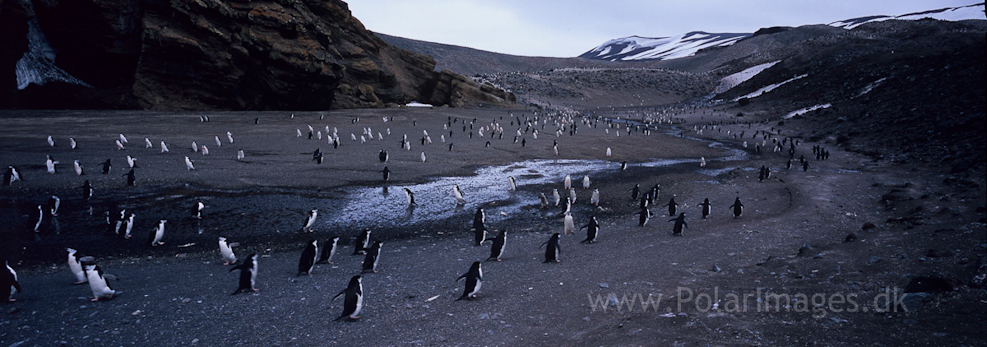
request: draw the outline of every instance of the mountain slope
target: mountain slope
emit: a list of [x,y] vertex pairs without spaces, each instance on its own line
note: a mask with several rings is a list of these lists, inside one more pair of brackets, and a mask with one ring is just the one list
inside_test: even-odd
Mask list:
[[957,21],[975,19],[985,19],[984,3],[965,6],[944,8],[926,11],[912,13],[895,16],[886,16],[882,15],[876,16],[869,16],[850,19],[829,23],[829,25],[846,29],[852,29],[856,27],[867,23],[884,21],[893,19],[900,20],[917,20],[927,18],[949,21]]
[[694,31],[682,35],[670,37],[652,38],[634,36],[607,41],[601,45],[579,56],[582,58],[612,61],[654,60],[672,59],[690,56],[702,49],[713,47],[719,47],[731,45],[751,35],[744,33],[709,33],[698,31]]

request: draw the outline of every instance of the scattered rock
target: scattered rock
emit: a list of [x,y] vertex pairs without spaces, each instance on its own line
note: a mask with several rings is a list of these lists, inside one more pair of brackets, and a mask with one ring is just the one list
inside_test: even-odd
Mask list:
[[797,256],[805,256],[809,251],[813,250],[813,248],[807,244],[803,244],[798,250]]
[[930,275],[926,276],[921,276],[913,278],[906,286],[904,291],[907,293],[920,293],[918,292],[933,293],[954,291],[959,284],[956,280],[947,275]]
[[606,283],[601,283],[600,282],[599,287],[604,288],[609,288],[609,285]]
[[955,254],[951,251],[947,250],[942,250],[942,251],[934,249],[929,249],[926,254],[927,257],[932,258],[936,258],[949,257],[954,255]]
[[873,229],[877,226],[876,225],[870,222],[865,222],[861,228],[863,230],[868,230]]
[[714,264],[710,271],[717,273],[721,272],[722,270],[718,265]]
[[853,242],[857,240],[858,238],[856,234],[854,233],[849,233],[845,238],[843,242]]
[[913,293],[906,293],[902,298],[902,302],[908,311],[916,311],[924,307],[925,304],[934,300],[934,296],[928,293],[920,292]]
[[869,258],[869,262],[873,264],[877,263],[883,260],[881,258],[877,256],[872,256]]

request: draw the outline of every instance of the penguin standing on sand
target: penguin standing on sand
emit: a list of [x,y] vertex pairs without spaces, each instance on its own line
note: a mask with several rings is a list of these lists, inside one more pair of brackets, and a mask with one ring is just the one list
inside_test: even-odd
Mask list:
[[588,189],[590,186],[591,182],[589,177],[587,176],[589,175],[584,175],[582,182],[582,185],[584,189]]
[[594,190],[591,195],[590,201],[592,205],[597,206],[599,205],[600,201],[600,194],[599,189],[594,189]]
[[743,211],[743,205],[740,200],[739,197],[736,197],[734,204],[730,206],[733,210],[734,218],[738,218],[742,215]]
[[508,176],[508,190],[509,192],[513,192],[517,190],[517,185],[515,180],[513,176]]
[[548,199],[544,193],[539,193],[540,205],[542,209],[546,208],[549,206],[549,202]]
[[17,300],[10,297],[15,289],[17,293],[23,293],[22,289],[18,281],[17,274],[9,265],[4,257],[0,254],[0,265],[3,265],[0,269],[0,302],[14,302]]
[[459,300],[475,298],[482,285],[482,275],[481,262],[475,261],[468,272],[460,276],[456,279],[457,283],[461,279],[466,278],[465,287],[462,296],[455,300]]
[[237,258],[232,249],[234,247],[238,245],[237,243],[228,243],[225,237],[220,236],[218,239],[219,248],[222,256],[225,261],[223,265],[232,265],[237,262]]
[[107,279],[115,279],[115,276],[104,273],[102,269],[96,264],[87,262],[84,266],[87,279],[94,296],[94,298],[90,300],[94,302],[104,299],[113,299],[114,296],[121,293],[112,289],[108,284]]
[[559,245],[559,241],[560,233],[554,233],[549,240],[545,242],[540,246],[546,246],[545,257],[544,263],[552,262],[556,263],[560,262],[559,257],[560,250]]
[[382,174],[383,180],[386,181],[389,179],[390,172],[391,172],[387,166],[385,166],[382,171],[380,171]]
[[474,224],[474,228],[472,228],[474,235],[474,246],[481,246],[486,239],[486,226],[482,224]]
[[571,176],[567,174],[564,178],[564,189],[568,189],[567,190],[571,188]]
[[54,161],[52,157],[48,154],[46,161],[47,173],[52,174],[56,174],[55,165],[60,163],[58,161]]
[[705,198],[703,202],[698,205],[702,208],[702,218],[705,220],[710,213],[711,205],[708,198]]
[[249,256],[244,262],[230,269],[229,272],[236,270],[240,270],[240,274],[239,278],[238,287],[231,295],[235,295],[239,293],[251,291],[255,292],[260,291],[254,287],[258,270],[258,264],[257,259],[258,255],[255,253]]
[[74,160],[73,162],[73,166],[75,173],[76,171],[77,176],[80,176],[84,174],[83,166],[80,164],[78,160]]
[[564,234],[567,235],[573,234],[575,232],[574,221],[573,216],[569,213],[565,213],[564,218]]
[[109,174],[111,167],[111,159],[107,159],[106,161],[100,164],[102,167],[102,174]]
[[587,235],[586,239],[582,240],[581,243],[591,243],[589,244],[595,243],[597,238],[600,225],[599,224],[595,216],[592,216],[588,224],[579,229],[587,229]]
[[70,248],[65,248],[68,253],[67,259],[67,263],[76,280],[75,285],[86,283],[88,280],[82,265],[82,261],[76,257],[77,250]]
[[380,241],[375,241],[374,243],[366,253],[363,263],[362,268],[362,273],[366,273],[370,272],[377,273],[380,257],[380,253],[382,242]]
[[483,227],[485,223],[485,213],[483,209],[482,208],[478,208],[474,215],[473,224],[473,228],[476,228]]
[[[162,245],[165,243],[162,241],[165,230],[165,224],[168,220],[160,220],[159,225],[155,228],[151,234],[150,243],[151,246],[157,246]],[[128,224],[128,230],[130,229],[129,222]],[[131,214],[131,221],[133,217]]]
[[492,244],[490,256],[487,260],[492,260],[501,261],[501,258],[504,252],[506,241],[507,232],[506,228],[501,230],[496,237],[488,239],[492,241]]
[[355,243],[355,247],[353,255],[362,255],[367,253],[367,247],[369,247],[370,239],[372,231],[368,229],[364,229],[360,234]]
[[378,158],[381,163],[385,163],[388,161],[389,157],[388,151],[381,149],[378,155]]
[[316,219],[318,214],[318,210],[316,209],[312,209],[309,213],[303,226],[302,231],[305,232],[315,232],[312,228],[313,225]]
[[681,236],[683,227],[688,227],[685,221],[685,214],[686,213],[682,212],[675,218],[669,220],[669,222],[674,221],[673,232],[673,236]]
[[335,237],[328,239],[325,243],[319,258],[316,263],[322,263],[333,264],[332,260],[338,250],[337,246],[338,246],[339,237]]
[[335,321],[345,318],[351,320],[360,319],[359,315],[362,311],[364,298],[363,293],[362,280],[360,275],[355,275],[350,280],[347,288],[335,295],[331,300],[331,302],[340,296],[345,294],[344,299],[344,305],[342,314],[335,319]]
[[678,204],[675,201],[675,195],[673,195],[670,200],[666,205],[668,208],[669,216],[675,216],[676,210]]
[[159,145],[160,147],[160,153],[168,153],[170,152],[165,142],[165,141],[161,140]]
[[184,158],[187,170],[188,171],[194,171],[196,170],[193,164],[193,161],[187,156],[184,157]]
[[558,189],[553,189],[552,195],[553,194],[552,198],[554,203],[554,206],[558,207],[561,201],[561,197],[558,191]]
[[121,175],[127,177],[127,186],[135,186],[136,177],[135,176],[135,171],[132,167],[127,174]]
[[311,270],[313,269],[317,259],[316,258],[318,253],[317,240],[311,239],[306,245],[300,257],[298,265],[298,271],[297,276],[301,276],[302,274],[311,275]]
[[635,185],[631,191],[631,199],[636,201],[640,195],[641,189],[640,191],[640,186],[639,184],[635,184]]

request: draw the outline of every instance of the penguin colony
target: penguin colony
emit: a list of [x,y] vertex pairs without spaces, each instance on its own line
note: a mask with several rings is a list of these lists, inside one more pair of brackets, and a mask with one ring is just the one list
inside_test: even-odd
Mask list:
[[[577,133],[580,126],[598,128],[601,122],[619,137],[621,123],[608,119],[582,117],[578,122],[575,114],[562,112],[541,116],[520,117],[512,115],[484,125],[474,120],[449,118],[442,130],[448,130],[448,137],[440,131],[440,139],[452,152],[454,139],[473,138],[474,131],[489,147],[495,142],[486,139],[501,140],[508,131],[502,122],[507,119],[510,127],[516,128],[512,144],[521,148],[538,139],[539,132],[554,134],[556,138]],[[380,270],[383,241],[373,239],[371,229],[364,229],[355,240],[353,255],[364,256],[359,274],[352,276],[346,286],[331,301],[343,295],[343,308],[336,320],[359,318],[364,308],[363,276],[371,276]],[[95,301],[112,299],[123,292],[111,288],[115,276],[105,273],[93,256],[82,256],[77,249],[67,248],[67,265],[74,278],[74,285],[89,284]],[[240,270],[236,289],[232,294],[256,292],[260,256],[256,252],[244,257],[237,257],[233,249],[240,244],[219,235],[218,247],[225,266],[230,266],[229,272]],[[545,263],[561,263],[563,237],[576,233],[576,218],[572,210],[577,193],[570,174],[561,181],[563,191],[567,191],[565,211],[554,215],[562,218],[561,232],[555,232],[543,243]],[[338,252],[340,236],[331,236],[321,243],[314,238],[301,245],[297,276],[311,275],[319,264],[332,264]],[[474,246],[481,247],[490,240],[490,256],[485,260],[501,262],[506,258],[507,228],[487,229],[485,210],[477,208],[472,226]],[[110,207],[104,213],[107,232],[128,240],[134,230],[136,212]],[[636,183],[631,191],[629,204],[640,205],[638,226],[644,227],[655,214],[648,209],[659,199],[660,184],[644,190]],[[454,282],[465,279],[465,288],[456,301],[477,298],[484,280],[481,260],[476,262]],[[19,277],[0,253],[3,268],[0,275],[3,300],[15,301],[12,295],[21,292]],[[38,205],[33,232],[41,232],[46,217],[54,224],[61,202],[60,197],[52,196],[45,205]],[[673,222],[672,235],[681,237],[688,226],[685,212],[676,213],[679,206],[673,195],[665,205]],[[586,236],[580,243],[593,244],[601,241],[601,224],[594,213],[589,216],[582,215],[578,218],[589,221],[577,230],[586,230]],[[327,137],[327,146],[337,150],[342,143],[336,127],[317,129],[308,125],[308,139]],[[776,144],[775,152],[783,151],[785,145],[789,145],[787,169],[792,167],[797,140],[788,138],[778,141],[773,134],[755,132],[754,137],[771,138]],[[136,186],[139,182],[137,158],[126,154],[127,170],[122,186]],[[553,187],[550,198],[540,191],[540,209],[558,209],[563,200],[558,187]],[[148,233],[149,246],[164,246],[166,220],[162,219]],[[3,186],[8,186],[24,180],[23,173],[18,167],[9,166],[4,174]],[[86,179],[81,188],[81,199],[92,215],[92,207],[89,203],[98,190]],[[313,233],[317,224],[318,209],[311,209],[302,224],[301,233]],[[383,181],[388,181],[392,172],[386,165],[393,160],[387,150],[381,148],[377,160],[382,165]],[[188,174],[195,174],[194,160],[183,154],[176,154],[175,172],[180,171],[182,161]],[[450,187],[452,200],[457,206],[469,203],[468,197],[458,184]],[[385,140],[383,133],[364,126],[361,143]],[[707,197],[691,207],[699,208],[703,219],[716,213]],[[599,189],[593,188],[590,202],[595,212],[605,212]],[[728,209],[734,218],[742,218],[744,206],[739,195]],[[190,218],[201,221],[205,207],[202,201],[194,201]],[[44,167],[49,175],[59,175],[55,168],[61,163],[48,154]],[[129,143],[123,133],[113,143],[118,151],[140,151],[125,146]],[[633,127],[624,123],[627,136],[633,131],[650,134],[651,124]],[[101,168],[102,175],[111,175],[112,157],[101,163],[88,163]],[[829,159],[829,151],[817,146],[812,148],[817,160]],[[79,160],[73,160],[76,176],[90,175]],[[208,155],[208,148],[192,141],[191,152]],[[513,193],[520,188],[514,177],[507,177],[507,190]],[[322,163],[326,153],[317,147],[312,159],[317,165]],[[410,208],[417,205],[412,190],[403,187]],[[770,179],[770,168],[761,166],[758,181]],[[398,148],[410,151],[411,143],[404,134]],[[423,130],[420,146],[433,144],[427,131]],[[583,175],[581,188],[588,191],[591,187],[591,177]],[[718,124],[711,124],[694,129],[698,133],[707,130],[718,130]],[[236,149],[235,161],[244,162],[246,156],[243,149]],[[164,140],[160,140],[160,155],[171,155]],[[217,134],[214,138],[217,150],[225,150],[223,140]],[[78,140],[69,137],[70,150],[79,150]],[[560,143],[555,139],[551,148],[556,157],[560,152]],[[803,156],[797,159],[803,170],[808,170],[807,160]],[[149,137],[145,139],[144,148],[156,152]],[[57,143],[51,135],[46,137],[49,147],[55,148]],[[233,134],[227,131],[225,135],[228,144],[234,144]],[[625,160],[615,165],[624,171],[628,165]],[[605,151],[605,158],[612,158],[613,152],[609,146]],[[458,124],[467,136],[454,134]],[[699,158],[700,167],[707,167],[707,159]],[[199,116],[200,122],[209,122],[208,116]],[[734,138],[743,139],[744,133],[734,134]],[[356,133],[351,133],[351,141],[357,141]],[[488,231],[492,231],[497,235],[488,239]],[[426,163],[424,150],[419,161]],[[295,137],[303,137],[299,127]],[[360,123],[357,117],[352,119],[353,124]],[[98,146],[94,141],[86,147]],[[145,218],[142,222],[147,223],[153,219]],[[760,151],[761,145],[757,145],[754,151]]]

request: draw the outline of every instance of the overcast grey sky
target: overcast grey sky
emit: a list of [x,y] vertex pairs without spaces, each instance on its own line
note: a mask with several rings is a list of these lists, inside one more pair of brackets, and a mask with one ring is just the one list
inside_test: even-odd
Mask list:
[[721,33],[751,33],[762,27],[818,24],[871,15],[897,15],[946,7],[962,6],[983,2],[975,0],[694,0],[687,1],[627,0],[596,1],[587,0],[346,0],[354,16],[372,31],[414,39],[462,46],[516,55],[563,57],[577,56],[611,39],[635,35],[649,37],[667,37],[694,31]]

